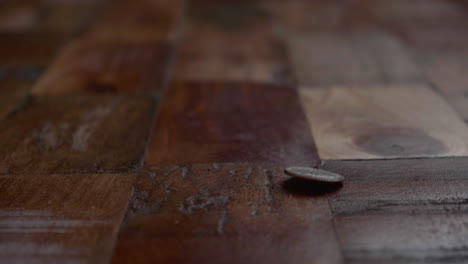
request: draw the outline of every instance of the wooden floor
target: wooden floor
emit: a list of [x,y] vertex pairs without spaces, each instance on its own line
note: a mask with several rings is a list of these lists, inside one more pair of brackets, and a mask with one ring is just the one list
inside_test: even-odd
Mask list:
[[[468,1],[460,0],[185,0],[0,0],[0,263],[361,263],[468,263]],[[288,177],[283,171],[286,166],[315,166],[345,175],[344,185],[331,186]]]

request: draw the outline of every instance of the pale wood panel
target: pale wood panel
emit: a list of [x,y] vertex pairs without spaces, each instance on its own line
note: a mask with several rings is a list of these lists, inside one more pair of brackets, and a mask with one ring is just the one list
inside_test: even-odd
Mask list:
[[344,85],[356,84],[363,85],[397,83],[412,83],[421,81],[421,74],[405,47],[397,40],[390,35],[377,31],[365,31],[350,33],[337,33],[291,34],[288,39],[288,48],[296,77],[299,84],[311,86],[316,85]]
[[133,183],[135,179],[134,175],[102,175],[32,175],[0,176],[0,242],[0,262],[5,263],[105,263],[109,261],[118,229],[124,215],[131,193]]
[[367,89],[360,87],[335,87],[319,89],[301,89],[300,93],[305,111],[312,129],[320,157],[324,159],[364,159],[418,157],[463,156],[468,154],[468,128],[449,105],[439,96],[430,89],[424,86],[404,86],[374,87]]
[[184,164],[146,168],[144,172],[139,175],[126,219],[120,233],[112,263],[285,263],[342,263],[341,249],[333,231],[330,211],[325,190],[303,182],[285,181],[289,178],[283,172],[282,168],[252,164],[207,163],[209,164]]

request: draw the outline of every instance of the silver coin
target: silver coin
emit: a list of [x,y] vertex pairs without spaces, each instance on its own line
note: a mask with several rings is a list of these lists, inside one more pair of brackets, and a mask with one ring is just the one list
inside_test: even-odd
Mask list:
[[285,169],[285,171],[288,175],[305,179],[323,182],[336,183],[342,182],[345,178],[341,175],[331,172],[318,169],[306,167],[289,167]]

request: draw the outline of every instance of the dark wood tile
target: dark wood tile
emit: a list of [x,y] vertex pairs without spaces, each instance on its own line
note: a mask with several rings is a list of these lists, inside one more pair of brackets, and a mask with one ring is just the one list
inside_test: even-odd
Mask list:
[[131,193],[131,188],[135,179],[134,175],[5,175],[0,177],[0,252],[0,262],[5,263],[105,263],[109,261],[118,229],[124,215]]
[[290,87],[248,83],[198,83],[178,83],[171,86],[161,107],[154,136],[151,141],[146,163],[150,165],[171,163],[216,162],[248,162],[271,163],[281,165],[306,165],[313,166],[317,164],[318,160],[313,140],[300,104],[296,90]]
[[374,160],[349,161],[335,160],[325,160],[322,168],[342,174],[349,180],[361,180],[384,179],[444,179],[449,180],[468,179],[468,158],[442,158],[420,159]]
[[413,83],[419,83],[423,81],[422,75],[413,59],[402,43],[388,34],[378,31],[362,31],[350,33],[336,32],[307,33],[291,34],[287,40],[288,44],[288,49],[299,86],[350,85],[392,84]]
[[214,163],[210,164],[176,165],[151,167],[139,176],[127,214],[126,221],[121,230],[113,259],[113,263],[153,263],[157,262],[186,263],[214,262],[219,263],[341,263],[341,255],[338,243],[333,232],[326,193],[287,180],[282,168],[263,166],[256,164],[229,164]]
[[28,104],[23,105],[21,110],[5,119],[0,125],[0,172],[7,173],[76,173],[110,171],[127,171],[138,167],[143,156],[154,113],[154,103],[152,99],[139,97],[97,96],[64,96],[60,97],[40,97],[31,99]]
[[160,43],[144,43],[97,41],[87,38],[83,38],[73,42],[62,50],[47,71],[33,88],[32,92],[39,95],[50,94],[56,95],[60,94],[81,93],[85,92],[90,93],[150,91],[158,91],[162,89],[163,81],[165,79],[169,60],[171,56],[171,46]]
[[344,250],[346,260],[352,263],[413,263],[442,263],[447,261],[454,262],[466,260],[468,255],[465,249],[468,218],[465,192],[468,182],[468,176],[466,172],[467,158],[449,158],[443,159],[360,161],[325,161],[322,168],[343,174],[347,179],[340,191],[331,195],[330,202],[334,215],[336,229]]
[[174,78],[179,81],[255,81],[279,84],[289,84],[293,82],[290,72],[289,63],[284,45],[273,27],[272,20],[267,11],[255,2],[243,1],[239,2],[225,1],[216,2],[190,1],[185,24],[185,34],[180,45],[180,50],[174,73]]

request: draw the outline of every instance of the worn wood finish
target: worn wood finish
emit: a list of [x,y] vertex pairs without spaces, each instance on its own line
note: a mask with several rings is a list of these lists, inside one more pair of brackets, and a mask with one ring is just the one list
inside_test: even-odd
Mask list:
[[468,120],[468,57],[468,52],[422,52],[418,54],[418,61],[424,70],[426,77],[440,92],[465,120]]
[[387,87],[374,87],[367,89],[360,87],[329,87],[322,89],[301,89],[300,94],[317,146],[320,157],[324,159],[362,159],[451,156],[463,156],[468,154],[468,129],[465,124],[448,104],[441,97],[425,86],[391,86]]
[[374,161],[326,161],[321,168],[344,174],[348,180],[341,190],[331,195],[330,202],[334,215],[336,229],[341,241],[347,261],[354,263],[436,263],[466,261],[468,253],[463,249],[468,242],[466,238],[468,217],[465,192],[468,183],[467,158],[450,158],[444,159]]
[[133,170],[138,167],[142,159],[154,112],[154,103],[152,99],[136,97],[95,96],[64,96],[60,97],[45,97],[33,98],[13,115],[0,123],[0,172],[5,173],[73,173]]
[[413,83],[422,81],[421,74],[405,47],[397,40],[390,35],[377,31],[365,31],[352,33],[339,33],[291,34],[287,40],[292,63],[298,80],[298,84],[307,86],[336,85],[361,85],[384,84]]
[[214,3],[208,2],[190,1],[187,13],[186,33],[180,45],[179,59],[176,65],[174,80],[183,81],[255,81],[279,84],[292,84],[288,60],[285,49],[277,34],[274,34],[271,19],[266,10],[254,2],[237,2],[227,1]]
[[177,165],[161,166],[148,168],[139,176],[126,218],[117,243],[113,263],[196,263],[205,262],[228,263],[286,263],[341,263],[341,253],[331,225],[329,208],[324,189],[314,189],[314,186],[289,180],[282,168],[249,164],[229,164],[213,163],[209,164]]
[[102,175],[6,175],[0,176],[0,249],[0,262],[5,263],[105,263],[109,261],[111,256],[113,245],[129,199],[135,175]]
[[156,126],[155,133],[151,141],[146,162],[151,165],[172,163],[215,162],[252,162],[282,164],[291,166],[298,165],[315,166],[318,161],[313,140],[305,118],[302,111],[296,91],[288,87],[249,83],[179,83],[172,86],[162,104]]
[[161,90],[167,69],[167,64],[171,54],[171,49],[168,45],[149,43],[141,44],[125,42],[112,42],[96,41],[87,37],[73,42],[61,51],[48,70],[34,87],[31,92],[38,95],[53,94],[53,95],[75,93],[124,92],[147,91],[156,91]]

